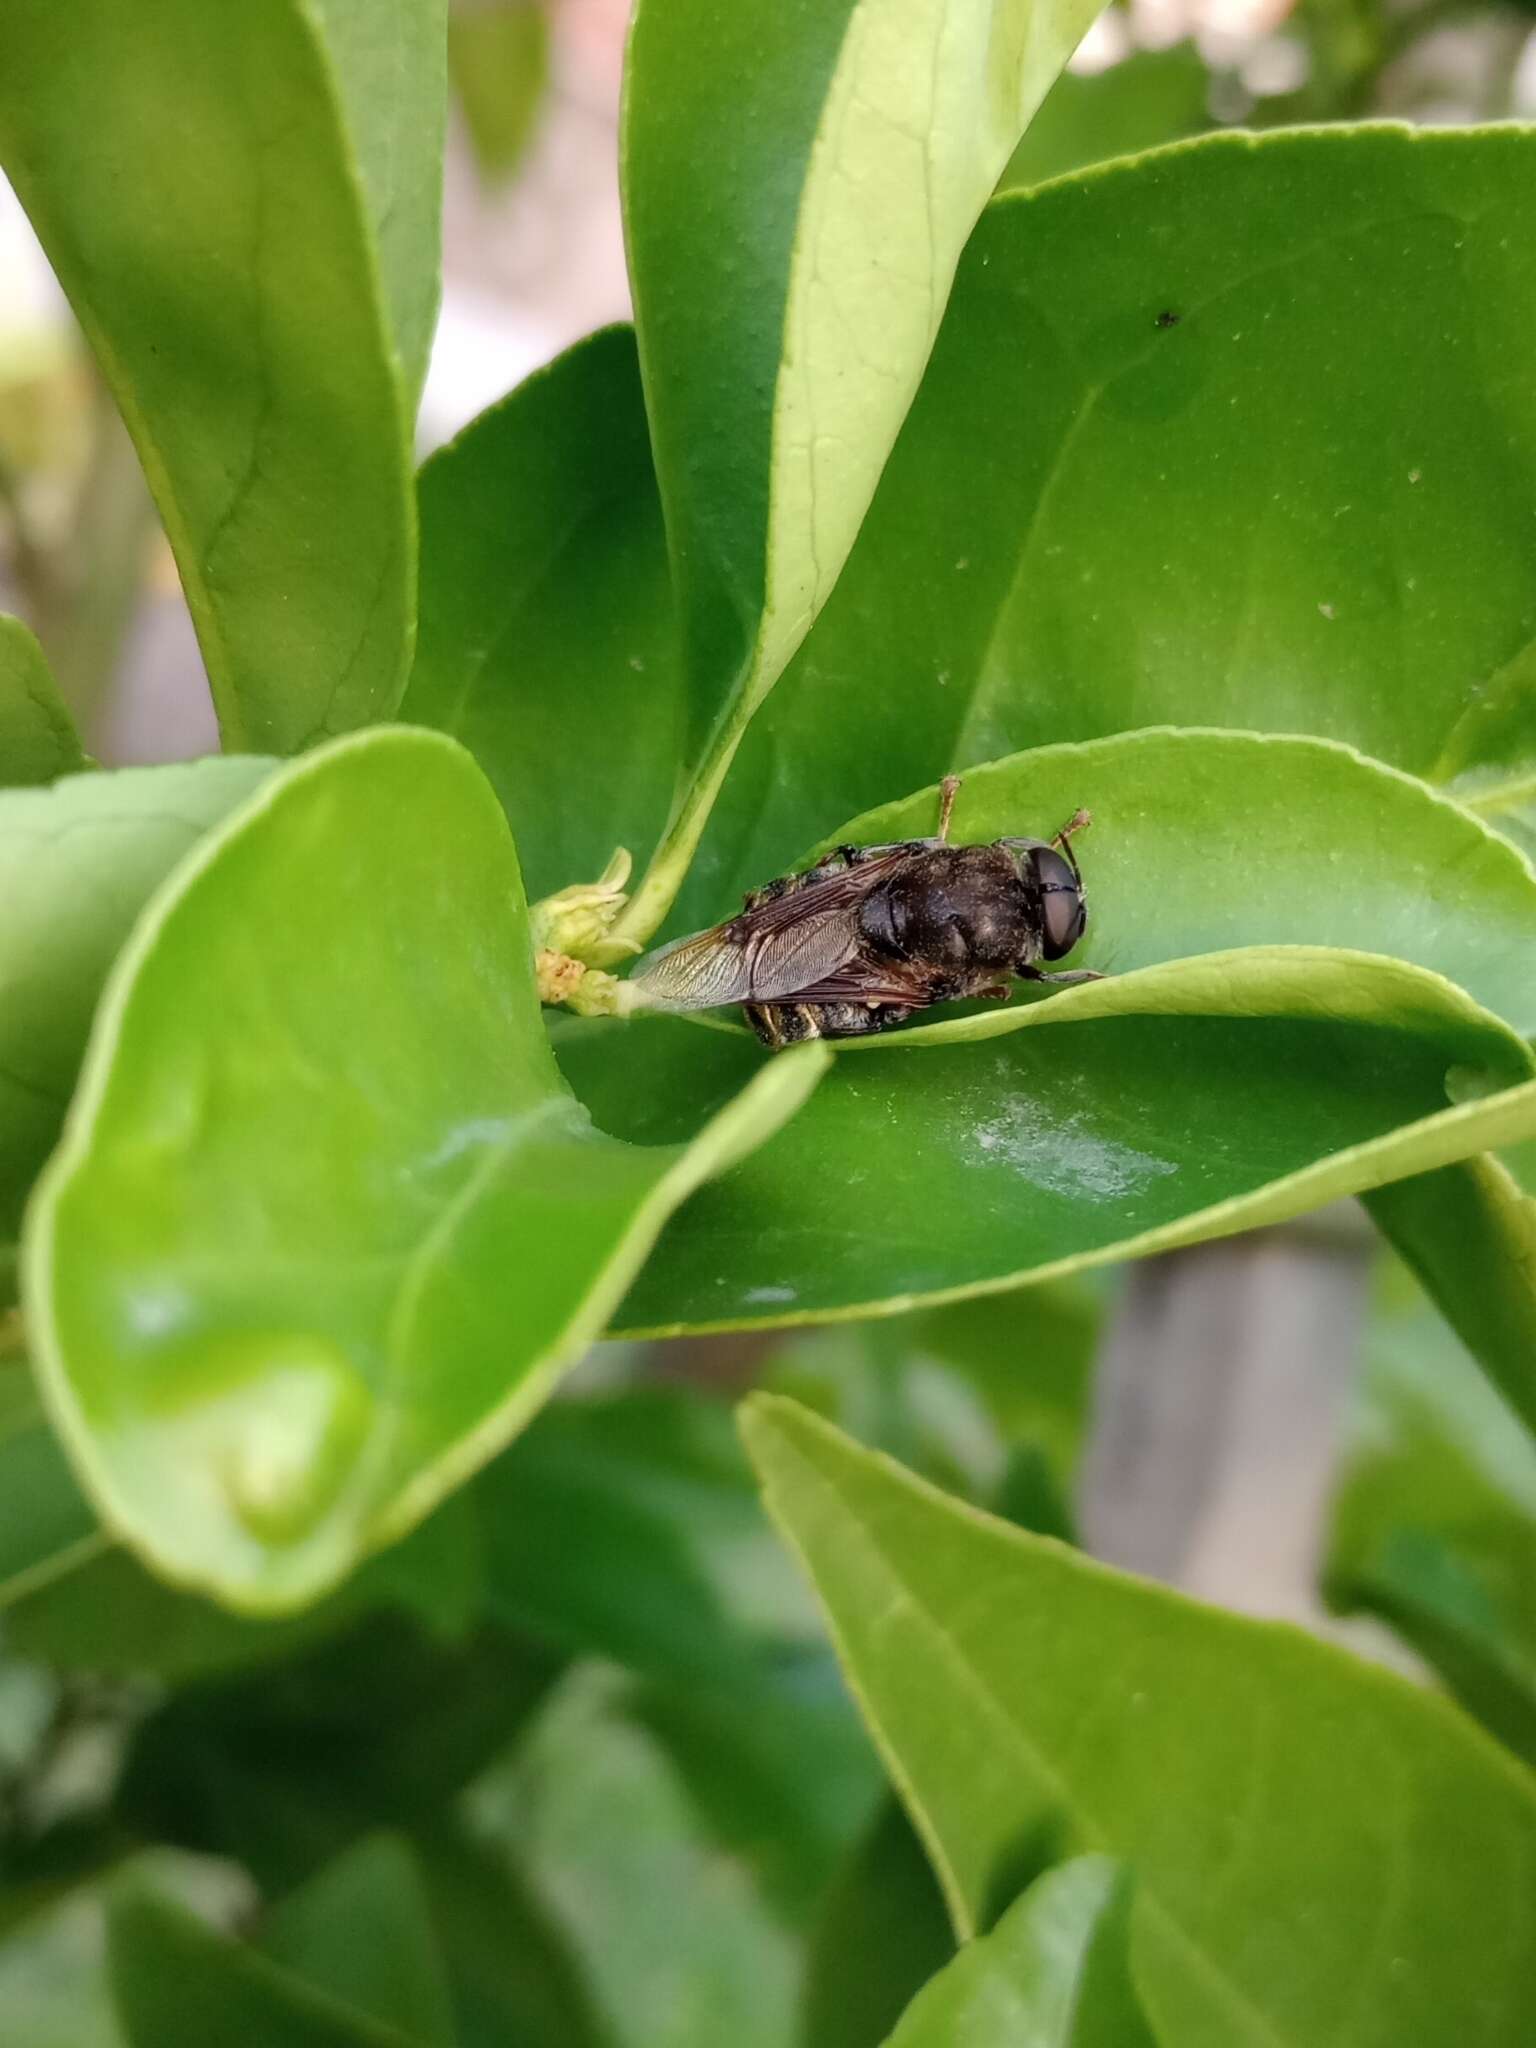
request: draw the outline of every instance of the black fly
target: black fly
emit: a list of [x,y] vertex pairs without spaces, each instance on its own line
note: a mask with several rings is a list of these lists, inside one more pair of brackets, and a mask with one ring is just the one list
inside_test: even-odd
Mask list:
[[1005,998],[1011,977],[1068,984],[1100,978],[1089,970],[1047,973],[1037,963],[1061,959],[1079,942],[1086,925],[1086,898],[1070,839],[1091,821],[1082,809],[1049,840],[1005,838],[983,845],[951,845],[947,832],[959,778],[943,782],[937,837],[879,845],[839,847],[807,871],[775,880],[749,894],[739,915],[707,931],[676,941],[641,962],[633,978],[651,1006],[680,1012],[739,1003],[758,1037],[774,1048],[809,1038],[838,1038],[880,1032],[937,1003],[979,996]]

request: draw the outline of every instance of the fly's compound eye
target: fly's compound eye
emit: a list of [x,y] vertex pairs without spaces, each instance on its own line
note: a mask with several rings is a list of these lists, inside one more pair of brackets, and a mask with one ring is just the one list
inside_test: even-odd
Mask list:
[[1060,959],[1072,950],[1082,936],[1086,923],[1086,908],[1079,879],[1069,862],[1057,851],[1049,847],[1036,850],[1034,857],[1036,873],[1042,892],[1044,957],[1050,960]]

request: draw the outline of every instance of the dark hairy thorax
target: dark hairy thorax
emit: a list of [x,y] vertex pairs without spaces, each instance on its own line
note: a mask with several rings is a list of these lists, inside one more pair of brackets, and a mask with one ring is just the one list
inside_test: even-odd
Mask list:
[[943,845],[917,851],[867,898],[860,911],[860,932],[873,954],[894,960],[917,961],[952,969],[956,976],[1008,974],[1039,951],[1038,891],[1020,879],[1013,858],[1001,845]]

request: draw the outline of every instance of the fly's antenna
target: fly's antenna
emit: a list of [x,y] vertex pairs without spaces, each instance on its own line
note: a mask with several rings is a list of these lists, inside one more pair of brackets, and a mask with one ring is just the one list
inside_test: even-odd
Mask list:
[[1080,808],[1049,840],[1050,847],[1059,849],[1075,875],[1079,875],[1078,864],[1070,846],[1072,835],[1087,829],[1092,823],[1091,813],[1085,808]]
[[[962,779],[957,775],[946,775],[940,783],[940,803],[937,836],[941,842],[947,842],[952,812]],[[1079,813],[1080,817],[1086,821],[1086,813]]]

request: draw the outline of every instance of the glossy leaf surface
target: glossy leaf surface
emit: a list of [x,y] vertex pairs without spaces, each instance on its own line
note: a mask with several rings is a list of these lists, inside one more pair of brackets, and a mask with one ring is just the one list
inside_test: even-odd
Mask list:
[[646,858],[670,808],[683,732],[683,710],[665,546],[632,331],[614,328],[579,345],[476,420],[424,466],[419,485],[422,544],[420,632],[403,717],[454,734],[474,753],[508,812],[531,899],[599,874],[617,845]]
[[1202,140],[1010,197],[990,207],[967,248],[933,361],[838,588],[797,662],[754,724],[714,818],[678,929],[785,864],[838,818],[1006,750],[1167,722],[1320,733],[1419,774],[1475,781],[1487,815],[1530,778],[1536,735],[1526,716],[1536,606],[1536,396],[1517,368],[1536,309],[1536,136],[1514,128],[1475,133],[1358,129]]
[[[151,0],[126,12],[112,0],[83,0],[63,14],[50,0],[20,0],[6,11],[6,61],[0,76],[0,157],[96,352],[134,438],[178,560],[228,747],[287,752],[392,712],[404,683],[413,601],[414,533],[408,415],[363,185],[378,186],[380,136],[354,151],[328,40],[303,0],[213,11],[196,0]],[[371,0],[324,0],[325,11],[357,29],[356,51],[368,50],[382,12]],[[410,202],[397,215],[401,281],[425,250],[405,251]],[[401,282],[417,330],[428,300]]]
[[37,786],[90,766],[71,720],[36,639],[20,620],[0,612],[0,788]]
[[69,777],[50,789],[0,794],[0,1246],[14,1247],[27,1192],[57,1138],[106,975],[149,894],[196,842],[259,784],[272,765],[259,759],[228,759]]
[[938,0],[794,0],[765,9],[725,0],[643,0],[632,31],[622,151],[629,253],[653,434],[689,643],[692,753],[721,718],[734,722],[772,685],[835,582],[930,351],[961,248],[1031,114],[1097,10],[1095,0],[1004,0],[958,10]]
[[1155,2037],[1193,2048],[1386,2044],[1408,2036],[1424,2048],[1523,2042],[1536,1996],[1536,1958],[1523,1932],[1536,1905],[1536,1791],[1529,1776],[1453,1708],[1294,1630],[1208,1610],[958,1505],[789,1404],[755,1397],[744,1426],[772,1511],[816,1583],[865,1714],[927,1842],[962,1933],[984,1920],[1020,1856],[1101,1852],[1135,1869],[1130,1970]]
[[[664,1235],[614,1320],[623,1333],[766,1325],[899,1310],[929,1298],[986,1291],[1285,1219],[1345,1194],[1466,1156],[1536,1127],[1536,1084],[1526,1083],[1461,1107],[1445,1108],[1446,1046],[1354,1022],[1152,1015],[1013,1032],[990,1043],[841,1056],[810,1106],[776,1140],[689,1204]],[[617,1058],[585,1034],[559,1041],[566,1071],[596,1114],[647,1143],[682,1127],[701,1105],[730,1098],[762,1059],[750,1042],[671,1021],[629,1026],[630,1041]]]
[[1081,1857],[1038,1879],[987,1934],[970,1943],[916,1999],[889,2040],[889,2048],[993,2048],[1006,2041],[1014,2048],[1157,2048],[1131,1984],[1128,1954],[1130,1890],[1127,1873],[1105,1857]]
[[[967,777],[954,816],[960,838],[1048,832],[1087,800],[1097,815],[1080,848],[1091,923],[1075,959],[1111,969],[1110,979],[1011,1007],[848,1044],[808,1112],[739,1171],[687,1207],[641,1276],[619,1319],[624,1329],[788,1320],[983,1288],[1079,1262],[1248,1226],[1518,1136],[1530,1114],[1529,1053],[1517,1034],[1530,1026],[1536,879],[1512,847],[1421,785],[1330,743],[1235,734],[1155,731],[1013,757]],[[657,1019],[627,1029],[561,1033],[561,1059],[602,1123],[635,1137],[674,1136],[703,1105],[724,1097],[761,1058],[753,1041]],[[932,792],[844,825],[832,840],[877,841],[931,829]],[[1446,1101],[1502,1081],[1517,1092],[1446,1116]],[[1476,1009],[1446,977],[1463,979],[1508,1022]],[[860,1207],[859,1187],[880,1190],[876,1208]],[[1306,937],[1367,955],[1298,945]]]
[[[1182,961],[1190,977],[1201,971],[1189,957],[1256,945],[1334,947],[1390,956],[1453,981],[1524,1036],[1536,1031],[1536,871],[1500,837],[1419,783],[1333,743],[1232,732],[1152,729],[1078,745],[1048,746],[984,765],[964,777],[951,830],[956,841],[988,841],[1010,834],[1047,836],[1083,806],[1092,810],[1093,826],[1074,844],[1088,896],[1090,928],[1071,960],[1116,976],[1156,963]],[[824,836],[827,844],[895,841],[933,831],[938,792],[930,789],[852,820]],[[1074,996],[1114,1002],[1112,989]]]
[[302,1604],[415,1521],[514,1434],[605,1320],[672,1205],[801,1105],[822,1061],[782,1063],[718,1121],[676,1148],[641,1150],[601,1136],[562,1085],[541,1024],[515,854],[493,794],[464,751],[443,737],[397,727],[353,738],[288,769],[180,870],[140,924],[113,976],[71,1126],[30,1218],[28,1316],[44,1391],[103,1518],[166,1575],[253,1610]]

